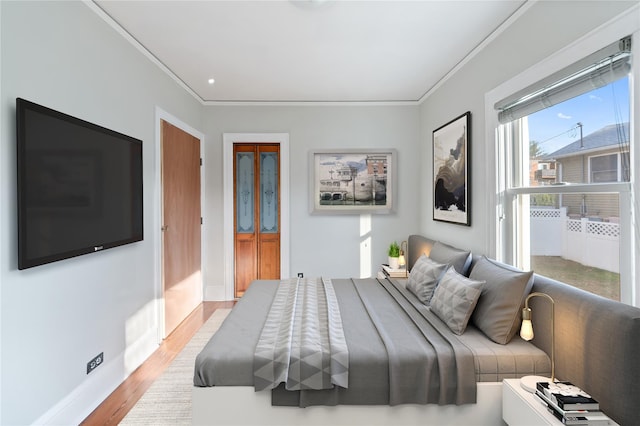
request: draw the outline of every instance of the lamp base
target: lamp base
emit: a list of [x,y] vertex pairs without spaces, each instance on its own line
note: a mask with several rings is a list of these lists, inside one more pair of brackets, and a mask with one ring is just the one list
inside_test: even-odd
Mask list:
[[528,392],[532,393],[536,393],[536,382],[548,382],[550,383],[554,381],[551,378],[542,376],[532,375],[528,375],[530,376],[525,376],[520,378],[520,386]]

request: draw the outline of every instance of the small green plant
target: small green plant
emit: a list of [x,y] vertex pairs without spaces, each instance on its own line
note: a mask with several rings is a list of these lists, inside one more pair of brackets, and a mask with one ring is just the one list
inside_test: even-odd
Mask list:
[[390,244],[388,251],[388,256],[391,257],[399,257],[400,253],[400,248],[396,241]]

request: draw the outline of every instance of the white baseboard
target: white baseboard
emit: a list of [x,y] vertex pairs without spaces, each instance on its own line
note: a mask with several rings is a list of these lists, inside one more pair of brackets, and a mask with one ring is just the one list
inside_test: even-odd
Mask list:
[[158,333],[155,328],[150,330],[126,349],[127,356],[124,351],[113,359],[108,359],[106,353],[104,363],[98,368],[88,375],[85,381],[77,387],[69,394],[37,419],[33,424],[42,425],[54,425],[79,424],[94,410],[145,360],[158,348]]

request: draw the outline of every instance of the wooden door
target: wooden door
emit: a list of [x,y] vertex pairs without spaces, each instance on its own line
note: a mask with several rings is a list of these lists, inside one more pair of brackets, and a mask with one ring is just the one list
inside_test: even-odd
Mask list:
[[235,297],[241,297],[254,279],[280,279],[280,201],[279,144],[251,144],[235,143],[234,148],[234,255]]
[[161,140],[162,150],[162,157],[163,227],[163,282],[165,317],[165,338],[202,302],[201,253],[201,186],[200,140],[163,120]]

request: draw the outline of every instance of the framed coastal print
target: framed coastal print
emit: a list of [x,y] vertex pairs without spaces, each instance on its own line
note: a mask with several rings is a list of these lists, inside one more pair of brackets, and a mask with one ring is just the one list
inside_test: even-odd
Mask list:
[[470,122],[471,112],[467,112],[433,131],[433,220],[470,226],[469,174]]
[[310,175],[309,202],[311,214],[359,214],[363,213],[386,214],[391,213],[394,208],[394,200],[396,168],[396,151],[392,149],[365,149],[361,150],[330,150],[312,151],[309,155],[309,171]]

